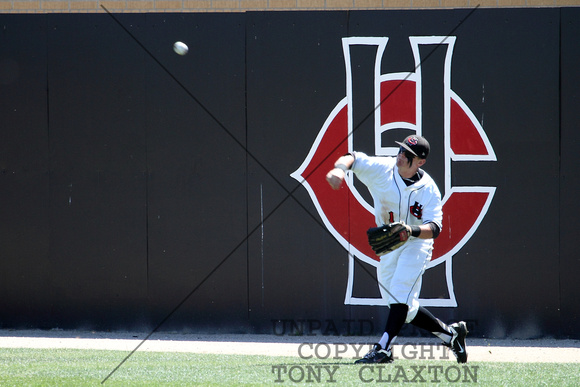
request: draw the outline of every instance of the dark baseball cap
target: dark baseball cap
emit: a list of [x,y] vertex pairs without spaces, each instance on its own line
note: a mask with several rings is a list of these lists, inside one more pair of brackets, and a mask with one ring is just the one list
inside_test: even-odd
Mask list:
[[416,135],[410,135],[402,142],[394,141],[398,144],[416,156],[422,159],[426,159],[428,155],[430,150],[430,146],[428,141],[424,137]]

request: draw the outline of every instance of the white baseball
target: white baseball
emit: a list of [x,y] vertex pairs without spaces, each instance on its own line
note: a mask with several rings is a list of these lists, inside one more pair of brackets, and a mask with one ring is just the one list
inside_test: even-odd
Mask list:
[[174,43],[173,48],[176,53],[180,55],[184,55],[188,53],[188,46],[184,43],[180,41],[178,41]]

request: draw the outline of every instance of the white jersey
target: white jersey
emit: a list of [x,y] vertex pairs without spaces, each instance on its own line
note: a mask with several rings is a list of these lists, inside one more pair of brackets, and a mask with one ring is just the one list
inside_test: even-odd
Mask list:
[[441,194],[434,180],[425,172],[420,179],[408,187],[399,174],[395,157],[370,157],[360,152],[354,152],[355,161],[351,168],[359,180],[367,186],[374,202],[375,218],[377,226],[403,220],[408,225],[419,225],[430,222],[435,222],[441,229],[442,225],[442,215]]
[[[441,229],[442,225],[442,208],[440,192],[433,179],[425,172],[419,180],[408,186],[399,175],[395,157],[370,157],[363,153],[354,152],[355,161],[351,169],[368,188],[373,198],[375,213],[375,221],[378,226],[398,221],[402,221],[410,225],[419,225],[430,222],[435,222]],[[409,306],[406,322],[411,322],[416,316],[420,306],[419,297],[422,281],[422,275],[430,259],[434,243],[433,239],[423,239],[411,237],[408,242],[398,249],[380,257],[380,263],[377,272],[382,297],[388,299],[389,304],[398,304],[403,303]]]

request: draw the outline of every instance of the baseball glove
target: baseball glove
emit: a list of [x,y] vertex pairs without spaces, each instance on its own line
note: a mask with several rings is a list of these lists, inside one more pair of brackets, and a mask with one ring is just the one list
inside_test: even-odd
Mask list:
[[368,240],[371,247],[378,256],[381,256],[393,251],[402,246],[408,239],[411,234],[411,228],[403,222],[396,222],[378,227],[374,227],[367,230]]

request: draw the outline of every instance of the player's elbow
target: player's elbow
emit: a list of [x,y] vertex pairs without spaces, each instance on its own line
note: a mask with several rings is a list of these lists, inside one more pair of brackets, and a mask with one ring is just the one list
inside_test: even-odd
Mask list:
[[437,224],[433,222],[429,222],[428,224],[431,229],[433,237],[431,238],[435,239],[438,237],[441,231],[441,229],[438,224]]

